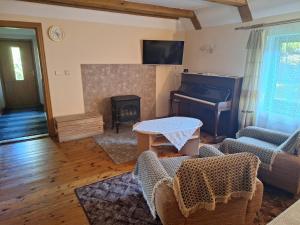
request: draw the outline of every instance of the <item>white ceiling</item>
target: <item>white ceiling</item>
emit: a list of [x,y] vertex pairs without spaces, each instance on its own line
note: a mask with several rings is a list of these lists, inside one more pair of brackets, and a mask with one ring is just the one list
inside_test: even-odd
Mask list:
[[157,5],[175,8],[188,9],[194,10],[207,7],[207,6],[211,6],[216,4],[215,3],[211,3],[203,0],[128,0],[131,2],[143,3]]
[[[0,0],[0,18],[6,14],[27,16],[36,17],[44,17],[58,19],[81,21],[134,26],[143,27],[149,27],[175,30],[190,29],[194,29],[190,21],[186,19],[174,20],[139,16],[84,9],[42,4],[12,0]],[[203,0],[129,0],[132,1],[153,4],[157,4],[170,7],[189,9],[194,9],[200,21],[202,27],[207,27],[218,26],[228,24],[238,24],[242,22],[238,11],[236,7],[228,6],[214,3],[210,3]],[[285,17],[285,14],[289,14],[293,13],[292,18],[300,18],[300,0],[248,0],[249,5],[253,16],[255,20],[267,17],[280,16]]]

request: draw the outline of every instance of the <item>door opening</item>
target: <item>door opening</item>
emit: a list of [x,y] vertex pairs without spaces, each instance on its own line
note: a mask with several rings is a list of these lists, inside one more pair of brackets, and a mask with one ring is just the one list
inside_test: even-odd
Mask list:
[[47,116],[45,108],[43,80],[39,55],[39,50],[35,30],[31,29],[0,27],[0,113],[0,143],[18,139],[32,137],[38,135],[44,135],[48,134],[47,120]]

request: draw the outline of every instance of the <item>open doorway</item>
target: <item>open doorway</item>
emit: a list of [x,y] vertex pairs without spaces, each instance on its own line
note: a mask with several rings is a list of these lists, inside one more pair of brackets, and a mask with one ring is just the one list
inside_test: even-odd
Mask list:
[[48,85],[45,86],[45,69],[40,57],[44,55],[40,51],[41,44],[36,27],[30,27],[38,24],[32,24],[28,23],[29,27],[27,29],[26,23],[22,23],[22,27],[1,26],[0,20],[0,143],[4,143],[12,141],[21,140],[43,136],[48,134],[53,135],[52,114],[50,106],[49,92]]

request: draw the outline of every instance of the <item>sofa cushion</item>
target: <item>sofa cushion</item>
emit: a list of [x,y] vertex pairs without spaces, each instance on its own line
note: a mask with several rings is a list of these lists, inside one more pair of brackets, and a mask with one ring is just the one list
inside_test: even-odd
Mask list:
[[189,159],[193,158],[189,156],[182,156],[180,157],[163,158],[159,159],[159,160],[164,168],[168,174],[169,176],[173,178],[175,176],[176,172],[181,165],[183,160]]
[[300,152],[300,130],[297,130],[283,143],[278,147],[281,151],[287,152],[287,153],[299,156]]

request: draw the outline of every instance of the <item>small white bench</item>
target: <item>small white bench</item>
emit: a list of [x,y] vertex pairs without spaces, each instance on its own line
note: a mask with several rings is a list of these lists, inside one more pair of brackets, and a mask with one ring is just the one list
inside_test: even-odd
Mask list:
[[297,201],[297,202],[282,213],[272,221],[267,225],[299,225],[300,223],[300,200]]

